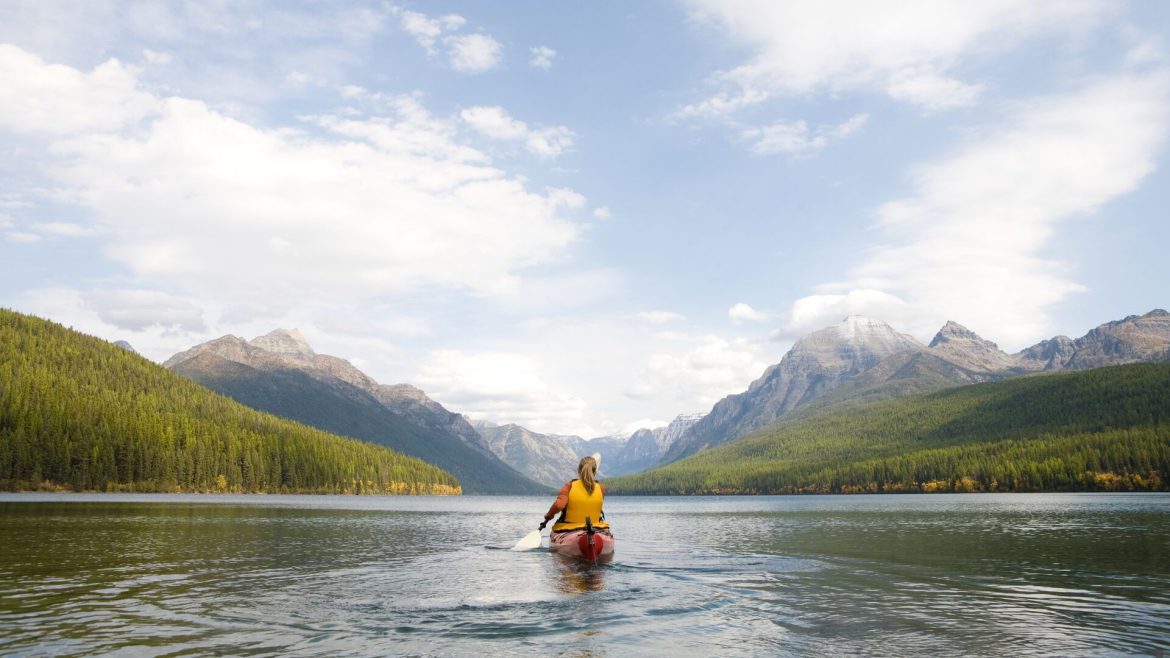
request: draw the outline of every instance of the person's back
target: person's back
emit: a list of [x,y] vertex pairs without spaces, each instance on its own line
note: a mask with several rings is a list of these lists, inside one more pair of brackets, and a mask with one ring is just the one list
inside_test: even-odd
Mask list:
[[604,484],[596,481],[597,458],[593,456],[583,457],[578,466],[578,478],[566,483],[560,490],[556,499],[546,514],[540,528],[543,529],[548,522],[559,513],[560,517],[551,529],[554,533],[575,530],[586,527],[587,523],[596,529],[607,529],[609,524],[604,521],[603,507],[605,492]]

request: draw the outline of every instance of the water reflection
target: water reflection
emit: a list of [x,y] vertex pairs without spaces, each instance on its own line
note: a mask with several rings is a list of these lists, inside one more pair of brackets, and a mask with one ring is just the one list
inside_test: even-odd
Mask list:
[[560,555],[553,554],[552,559],[560,575],[556,580],[556,589],[563,594],[575,595],[601,591],[605,584],[605,573],[608,566],[604,564],[596,564]]

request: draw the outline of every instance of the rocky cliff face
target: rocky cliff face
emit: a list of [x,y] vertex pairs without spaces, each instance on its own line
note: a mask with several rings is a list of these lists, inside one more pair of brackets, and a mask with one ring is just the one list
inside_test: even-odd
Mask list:
[[652,466],[660,460],[663,453],[656,435],[656,430],[646,429],[639,429],[631,435],[607,466],[607,475],[620,475],[639,472]]
[[[599,476],[603,478],[614,474],[614,468],[621,469],[620,457],[626,446],[629,437],[621,436],[605,436],[588,439],[573,436],[571,437],[562,437],[568,444],[576,456],[581,457],[595,453],[599,453],[602,457],[602,462],[600,467]],[[576,461],[573,468],[575,474]]]
[[1082,370],[1129,363],[1164,361],[1170,360],[1170,313],[1160,308],[1146,314],[1130,316],[1120,320],[1102,324],[1076,340],[1061,336],[1037,344],[1016,355],[1017,364],[1022,370],[1035,371]]
[[465,444],[485,456],[496,456],[483,436],[460,414],[451,412],[437,402],[430,398],[420,389],[409,384],[396,384],[394,385],[377,385],[369,392],[382,404],[408,416],[421,425],[452,434]]
[[247,405],[343,435],[379,443],[438,465],[458,477],[466,493],[540,493],[547,489],[517,472],[495,456],[481,435],[461,415],[450,412],[415,387],[405,384],[383,386],[344,359],[315,353],[298,331],[277,330],[250,341],[227,335],[173,356],[164,366]]
[[694,414],[681,414],[671,421],[667,426],[653,430],[655,440],[658,446],[659,456],[660,458],[672,444],[676,442],[683,433],[698,422],[703,419],[706,414],[700,413]]
[[514,469],[543,484],[553,487],[558,487],[575,476],[579,457],[563,439],[549,435],[536,433],[514,424],[500,425],[479,425],[479,430],[493,453]]
[[899,333],[884,323],[869,318],[850,316],[840,324],[817,331],[800,339],[778,364],[772,366],[743,393],[729,396],[717,403],[707,415],[684,432],[666,451],[663,461],[673,461],[708,447],[743,435],[773,422],[783,414],[822,395],[876,365],[883,359],[895,353],[922,349],[922,345],[910,336]]
[[312,360],[315,354],[303,336],[297,329],[287,330],[277,329],[263,336],[258,337],[250,341],[250,345],[261,349],[268,353],[282,355],[301,360]]
[[1008,370],[1016,365],[1016,360],[999,349],[995,343],[984,339],[956,322],[948,321],[928,345],[928,350],[935,355],[965,369],[976,372],[998,372]]

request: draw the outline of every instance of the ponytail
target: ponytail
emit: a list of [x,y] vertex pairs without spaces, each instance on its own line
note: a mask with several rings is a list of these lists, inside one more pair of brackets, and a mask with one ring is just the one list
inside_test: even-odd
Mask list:
[[589,495],[592,495],[596,482],[596,477],[597,463],[592,456],[586,456],[580,460],[578,468],[579,479]]

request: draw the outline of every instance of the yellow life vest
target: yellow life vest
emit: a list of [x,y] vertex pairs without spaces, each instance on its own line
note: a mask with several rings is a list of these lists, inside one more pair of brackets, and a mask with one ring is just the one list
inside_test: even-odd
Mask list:
[[600,484],[595,484],[593,493],[589,494],[580,480],[575,479],[571,483],[566,507],[552,529],[555,532],[585,528],[585,517],[589,517],[592,526],[596,528],[609,528],[608,524],[601,519],[604,495],[601,490]]

